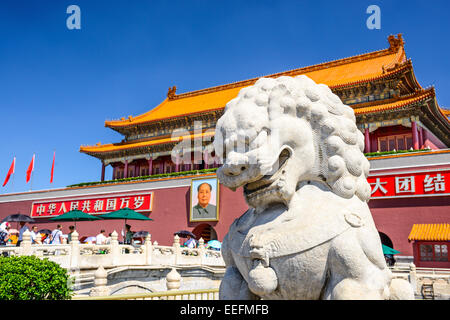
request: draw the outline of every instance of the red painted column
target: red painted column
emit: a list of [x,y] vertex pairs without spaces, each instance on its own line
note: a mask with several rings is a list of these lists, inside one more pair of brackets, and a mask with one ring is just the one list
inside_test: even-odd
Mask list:
[[205,149],[204,154],[204,169],[208,169],[209,167],[208,163],[209,159],[208,157],[208,153]]
[[190,156],[187,169],[188,171],[193,170],[193,162],[192,155],[194,154],[190,153]]
[[369,128],[365,128],[365,148],[364,152],[367,153],[371,152],[371,148],[370,143],[371,145],[370,136]]
[[153,174],[153,169],[152,171],[153,167],[153,159],[152,157],[148,160],[148,164],[149,170],[148,169],[149,175],[151,175]]
[[424,143],[423,134],[423,128],[421,127],[418,128],[419,138],[419,148],[422,148]]
[[125,160],[124,173],[124,178],[127,178],[128,176],[128,160]]
[[137,177],[141,176],[140,175],[140,166],[137,162],[137,164],[135,164],[134,176]]
[[102,161],[101,179],[102,182],[105,181],[105,165]]
[[414,150],[418,150],[419,148],[419,141],[418,137],[417,126],[415,121],[411,121],[412,136],[413,142],[413,148]]
[[180,172],[180,158],[179,154],[176,155],[175,166],[175,172]]
[[378,151],[378,142],[377,137],[374,133],[370,135],[370,148],[371,152],[375,152]]
[[427,130],[428,129],[422,128],[422,136],[424,148],[428,147],[427,146],[427,141],[428,137]]

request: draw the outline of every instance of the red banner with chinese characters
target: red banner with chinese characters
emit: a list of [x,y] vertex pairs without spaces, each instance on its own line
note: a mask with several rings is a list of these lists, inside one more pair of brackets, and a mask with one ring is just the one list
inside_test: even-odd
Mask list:
[[102,214],[118,210],[127,207],[138,212],[148,212],[152,210],[153,192],[145,192],[147,193],[122,195],[102,196],[99,195],[90,197],[68,199],[60,200],[57,199],[46,201],[32,203],[31,217],[50,217],[60,215],[72,210],[80,210],[89,214]]
[[398,173],[379,175],[376,174],[369,176],[368,181],[371,186],[371,199],[382,198],[409,197],[437,196],[446,195],[450,195],[450,170],[440,170],[438,171],[429,171],[402,173]]

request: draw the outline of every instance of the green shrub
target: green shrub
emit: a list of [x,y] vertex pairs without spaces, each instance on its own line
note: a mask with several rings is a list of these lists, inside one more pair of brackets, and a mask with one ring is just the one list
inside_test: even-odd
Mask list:
[[69,276],[64,268],[58,264],[47,259],[43,260],[35,256],[21,256],[17,257],[14,256],[10,257],[0,257],[0,300],[60,300],[71,299],[72,290],[69,286]]

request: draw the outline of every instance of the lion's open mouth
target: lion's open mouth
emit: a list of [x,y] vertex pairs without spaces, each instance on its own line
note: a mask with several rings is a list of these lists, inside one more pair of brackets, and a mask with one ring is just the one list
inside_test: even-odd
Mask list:
[[[278,170],[271,174],[265,175],[260,179],[256,181],[249,183],[244,186],[244,192],[247,197],[251,197],[264,193],[273,189],[278,188],[277,183],[278,179],[284,174],[284,168],[286,165],[288,159],[290,158],[291,154],[287,148],[283,149],[278,158]],[[277,164],[275,162],[274,166]]]

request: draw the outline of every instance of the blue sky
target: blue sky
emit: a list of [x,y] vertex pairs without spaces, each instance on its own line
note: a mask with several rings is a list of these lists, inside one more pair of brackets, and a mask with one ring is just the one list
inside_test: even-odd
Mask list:
[[[417,79],[423,87],[435,85],[439,105],[450,108],[449,73],[450,69],[448,33],[450,29],[449,14],[450,5],[445,1],[263,1],[215,1],[174,0],[168,1],[33,0],[2,0],[0,4],[0,107],[2,114],[0,160],[0,179],[2,184],[14,156],[17,160],[13,191],[11,182],[0,190],[1,194],[30,190],[30,185],[25,183],[26,170],[34,152],[36,160],[32,189],[37,190],[63,187],[75,183],[100,180],[101,161],[78,152],[80,145],[119,142],[123,136],[103,126],[105,120],[142,114],[159,104],[166,96],[168,87],[176,85],[180,93],[310,65],[386,48],[388,35],[402,33],[406,42],[406,53],[412,60]],[[366,9],[371,3],[381,7],[381,30],[368,30]],[[66,27],[67,7],[74,4],[81,8],[81,30],[70,30]],[[49,183],[53,151],[57,151],[54,184]],[[107,180],[112,176],[110,167],[107,171]]]

